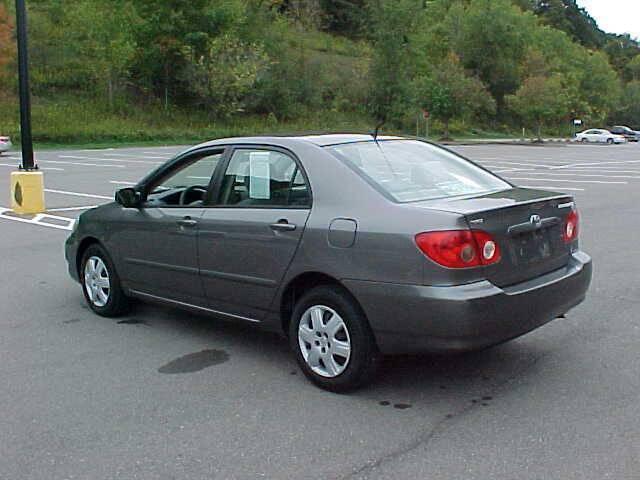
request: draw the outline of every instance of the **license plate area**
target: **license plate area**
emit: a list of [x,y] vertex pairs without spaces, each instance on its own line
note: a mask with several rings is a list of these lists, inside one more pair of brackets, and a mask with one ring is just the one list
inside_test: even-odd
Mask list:
[[553,228],[546,228],[520,234],[516,236],[512,239],[516,264],[521,265],[527,265],[541,262],[553,256],[553,247],[550,238],[550,232]]

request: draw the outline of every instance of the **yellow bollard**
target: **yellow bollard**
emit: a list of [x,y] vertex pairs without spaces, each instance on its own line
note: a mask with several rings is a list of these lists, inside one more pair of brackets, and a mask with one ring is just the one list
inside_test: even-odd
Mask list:
[[45,210],[43,173],[36,171],[19,171],[11,173],[11,207],[14,212],[20,214],[32,214],[43,213]]

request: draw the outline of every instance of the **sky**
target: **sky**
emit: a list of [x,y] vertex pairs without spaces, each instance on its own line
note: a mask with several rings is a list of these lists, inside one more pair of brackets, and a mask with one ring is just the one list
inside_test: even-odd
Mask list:
[[597,22],[600,28],[606,32],[623,34],[628,33],[636,39],[640,39],[640,0],[577,0],[578,5],[586,9],[589,13]]

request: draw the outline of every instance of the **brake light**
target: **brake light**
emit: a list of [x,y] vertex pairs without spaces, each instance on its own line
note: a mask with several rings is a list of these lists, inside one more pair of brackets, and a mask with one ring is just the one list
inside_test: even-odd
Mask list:
[[579,228],[579,215],[577,210],[573,209],[568,215],[565,222],[563,232],[563,239],[565,243],[569,243],[574,241],[578,238]]
[[450,268],[467,268],[495,264],[501,259],[500,247],[490,234],[480,230],[451,230],[447,231],[424,232],[416,235],[415,239],[417,247],[428,257],[440,265]]

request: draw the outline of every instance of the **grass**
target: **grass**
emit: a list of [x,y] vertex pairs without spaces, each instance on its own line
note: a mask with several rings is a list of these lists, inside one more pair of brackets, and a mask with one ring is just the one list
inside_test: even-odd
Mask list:
[[[166,111],[158,106],[138,106],[128,103],[121,103],[113,109],[87,97],[58,96],[52,99],[34,98],[32,108],[32,127],[35,147],[40,149],[70,147],[103,148],[120,146],[193,144],[216,138],[268,134],[276,135],[283,134],[349,132],[368,132],[373,129],[374,121],[363,114],[328,111],[312,112],[292,121],[277,121],[274,116],[243,115],[224,120],[213,119],[204,112],[173,109]],[[519,139],[522,132],[482,130],[461,122],[452,125],[451,136],[456,140]],[[0,134],[12,136],[15,145],[19,148],[19,108],[16,99],[0,99]],[[429,138],[436,140],[443,136],[440,123],[433,120]],[[388,129],[384,133],[415,135],[415,127],[405,131]],[[558,136],[558,132],[550,132],[548,136]],[[420,132],[424,132],[423,124]]]
[[[35,98],[32,107],[32,126],[34,143],[37,148],[51,148],[67,146],[81,146],[102,147],[132,145],[189,144],[222,137],[268,134],[285,134],[319,132],[356,131],[367,131],[372,128],[373,121],[360,114],[325,111],[316,112],[292,121],[278,121],[272,116],[239,116],[224,121],[211,118],[203,112],[191,112],[175,109],[165,110],[160,107],[142,107],[131,105],[122,105],[114,109],[110,109],[89,99],[66,98],[51,100]],[[19,136],[19,107],[15,100],[0,100],[0,131],[4,135],[11,135],[17,145]]]

